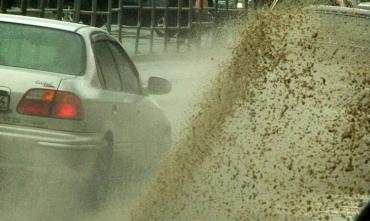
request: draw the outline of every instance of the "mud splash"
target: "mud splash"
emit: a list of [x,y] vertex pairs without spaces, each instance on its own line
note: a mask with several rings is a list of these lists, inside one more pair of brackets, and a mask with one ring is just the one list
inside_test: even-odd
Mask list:
[[370,166],[369,161],[370,115],[370,68],[367,59],[370,54],[367,30],[370,24],[358,18],[307,12],[301,9],[284,8],[284,10],[257,13],[240,32],[240,40],[234,50],[232,60],[218,74],[200,105],[200,111],[194,114],[184,137],[176,146],[176,151],[164,165],[152,187],[131,214],[131,220],[322,220],[336,220],[351,217],[356,210],[363,205],[363,198],[370,194]]

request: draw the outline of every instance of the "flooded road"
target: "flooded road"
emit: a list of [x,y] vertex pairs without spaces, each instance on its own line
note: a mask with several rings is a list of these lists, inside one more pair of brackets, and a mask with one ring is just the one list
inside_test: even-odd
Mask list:
[[199,109],[194,111],[187,129],[182,131],[182,138],[175,146],[175,151],[163,165],[161,172],[149,191],[141,200],[137,208],[132,211],[131,220],[347,220],[352,218],[368,198],[370,193],[369,138],[369,65],[367,59],[370,50],[361,46],[369,43],[366,39],[369,23],[365,20],[326,15],[308,14],[304,11],[294,9],[290,12],[264,13],[257,15],[254,21],[242,31],[240,41],[233,52],[230,62],[220,68],[200,101]]
[[[174,147],[170,151],[170,155],[177,151],[175,149],[177,143],[181,142],[183,135],[183,131],[187,130],[191,118],[195,110],[202,109],[199,106],[202,96],[211,86],[211,81],[217,74],[221,65],[230,60],[231,52],[231,48],[227,47],[223,47],[212,50],[199,51],[195,54],[180,54],[161,55],[161,59],[135,60],[135,63],[141,75],[143,83],[151,76],[156,76],[163,77],[170,80],[172,84],[172,93],[162,96],[153,96],[157,103],[161,106],[172,125],[173,139]],[[97,214],[94,214],[93,217],[89,216],[86,220],[104,220],[108,218],[111,220],[131,220],[130,213],[137,204],[139,200],[150,188],[152,181],[155,176],[155,171],[152,177],[142,179],[138,182],[126,182],[125,187],[119,186],[114,191],[106,209]]]
[[[361,208],[370,195],[370,159],[368,153],[370,149],[370,66],[368,60],[370,54],[368,29],[370,25],[368,21],[325,15],[310,14],[298,9],[290,9],[283,12],[263,12],[251,18],[251,22],[241,27],[240,34],[234,47],[225,46],[218,49],[174,56],[168,55],[156,60],[137,60],[136,64],[144,82],[151,75],[166,77],[173,82],[173,92],[168,95],[154,97],[164,110],[173,127],[174,145],[163,161],[160,170],[149,179],[125,182],[123,186],[114,186],[104,209],[98,212],[80,213],[81,209],[73,207],[72,201],[59,201],[53,209],[59,213],[50,213],[49,199],[31,198],[24,207],[28,207],[34,200],[40,203],[37,208],[16,216],[17,211],[13,207],[13,220],[53,220],[43,214],[55,214],[65,220],[122,220],[133,221],[150,220],[203,221],[252,220],[349,220]],[[50,194],[50,198],[57,198],[62,196]],[[357,26],[345,26],[353,22]],[[39,189],[38,195],[46,194]]]

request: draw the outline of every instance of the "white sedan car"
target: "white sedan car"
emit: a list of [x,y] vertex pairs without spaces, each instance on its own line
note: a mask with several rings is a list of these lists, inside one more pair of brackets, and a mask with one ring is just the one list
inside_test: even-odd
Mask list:
[[171,127],[160,107],[147,94],[165,94],[170,92],[172,86],[167,80],[156,77],[150,77],[147,87],[143,87],[136,68],[120,44],[106,32],[100,29],[84,25],[37,18],[0,14],[0,171],[10,171],[15,168],[29,171],[62,173],[66,171],[71,172],[88,181],[90,193],[95,197],[99,197],[106,187],[109,179],[123,176],[128,169],[137,168],[148,170],[159,161],[159,155],[169,149],[171,140]]

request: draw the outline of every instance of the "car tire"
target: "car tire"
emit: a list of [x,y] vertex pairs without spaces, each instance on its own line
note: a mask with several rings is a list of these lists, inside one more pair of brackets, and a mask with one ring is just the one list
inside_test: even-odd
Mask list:
[[113,137],[111,133],[107,133],[104,137],[102,141],[102,149],[98,152],[94,168],[92,172],[92,177],[90,183],[87,185],[89,186],[88,191],[88,207],[91,209],[98,209],[102,207],[106,200],[108,195],[109,187],[109,180],[111,172],[112,163],[113,155]]

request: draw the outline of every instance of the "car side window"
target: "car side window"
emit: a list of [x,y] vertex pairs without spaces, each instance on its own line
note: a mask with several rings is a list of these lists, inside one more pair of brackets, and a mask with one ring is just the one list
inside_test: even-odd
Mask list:
[[94,51],[97,64],[98,67],[102,76],[105,86],[107,90],[117,91],[121,91],[122,87],[121,83],[121,79],[118,71],[116,63],[115,63],[111,52],[107,41],[99,41],[94,44]]
[[140,83],[137,72],[134,66],[126,54],[118,43],[111,41],[110,42],[110,46],[113,56],[115,59],[119,73],[121,77],[122,81],[122,90],[125,92],[130,93],[141,94],[142,92]]

